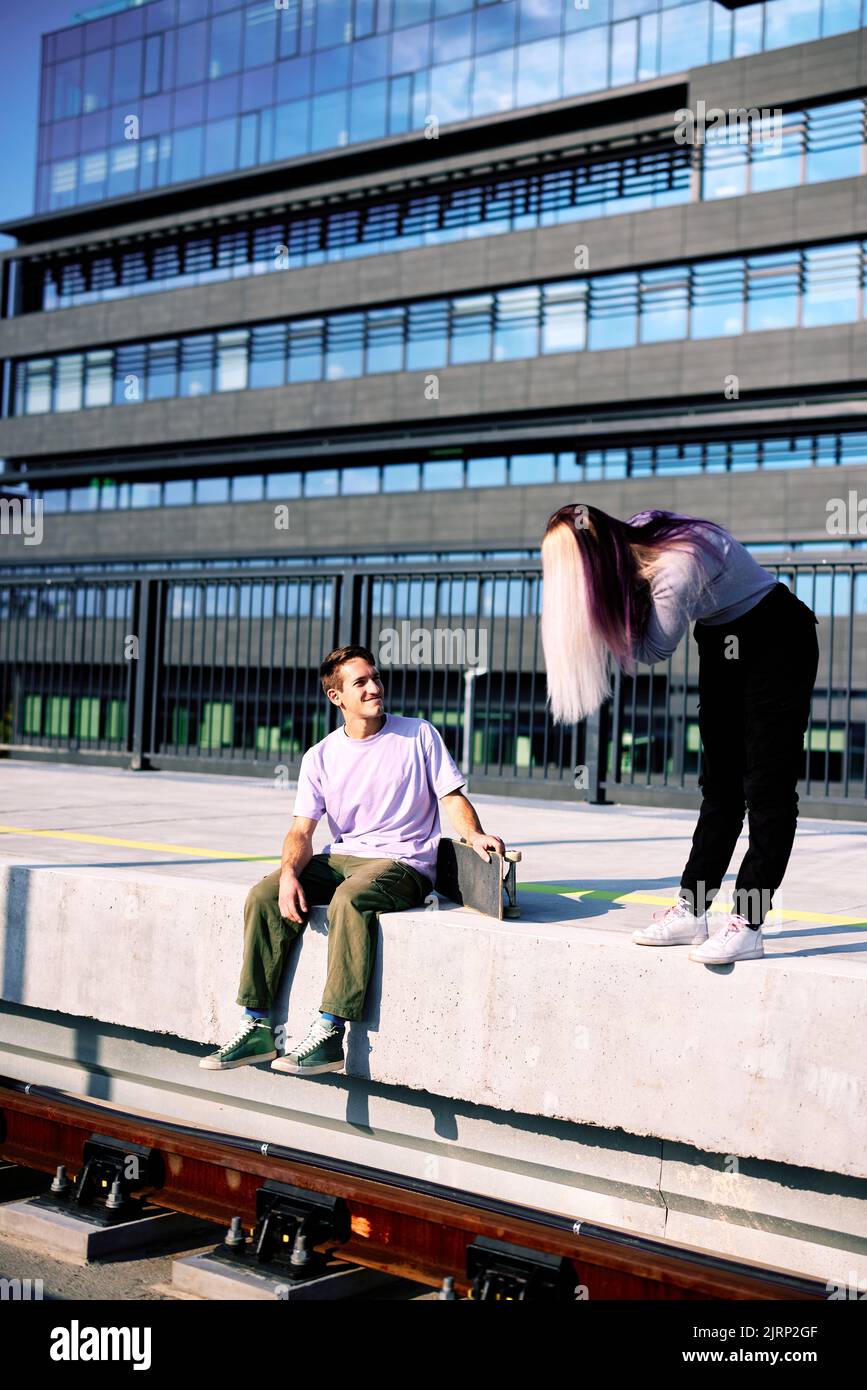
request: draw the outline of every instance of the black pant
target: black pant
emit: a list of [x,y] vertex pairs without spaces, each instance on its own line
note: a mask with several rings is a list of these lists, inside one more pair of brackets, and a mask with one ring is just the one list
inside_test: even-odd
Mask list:
[[779,583],[747,614],[723,625],[694,624],[694,635],[699,647],[699,727],[703,748],[700,783],[704,797],[680,888],[700,915],[718,889],[727,870],[748,807],[749,846],[737,877],[733,906],[754,927],[760,926],[784,875],[794,840],[798,810],[797,783],[803,761],[803,742],[818,665],[817,616],[783,584]]

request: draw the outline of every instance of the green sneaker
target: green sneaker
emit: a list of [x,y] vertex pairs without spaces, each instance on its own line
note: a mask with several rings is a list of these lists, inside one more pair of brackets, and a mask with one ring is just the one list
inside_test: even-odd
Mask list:
[[296,1075],[311,1075],[329,1072],[343,1071],[345,1063],[343,1048],[343,1030],[316,1015],[305,1040],[272,1063],[272,1069]]
[[200,1068],[211,1070],[222,1070],[269,1061],[277,1057],[271,1023],[265,1019],[245,1018],[237,1035],[219,1050],[203,1058],[199,1064]]

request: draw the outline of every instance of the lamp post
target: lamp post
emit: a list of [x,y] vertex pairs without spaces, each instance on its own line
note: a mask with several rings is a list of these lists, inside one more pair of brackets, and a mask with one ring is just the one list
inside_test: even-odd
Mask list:
[[474,679],[487,673],[487,667],[472,667],[464,670],[464,682],[463,747],[461,765],[461,771],[466,775],[470,773],[473,700],[474,688],[473,683]]

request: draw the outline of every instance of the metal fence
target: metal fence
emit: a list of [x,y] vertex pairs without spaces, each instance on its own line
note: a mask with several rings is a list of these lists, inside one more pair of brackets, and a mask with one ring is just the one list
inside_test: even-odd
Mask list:
[[[21,756],[114,763],[138,768],[234,771],[270,776],[296,773],[303,751],[335,726],[339,715],[322,691],[317,670],[324,655],[338,644],[359,642],[373,649],[384,677],[389,711],[432,720],[477,790],[522,792],[596,801],[632,800],[668,804],[696,800],[699,763],[696,650],[685,640],[669,660],[632,678],[616,673],[613,699],[593,718],[575,726],[554,725],[550,719],[540,634],[541,572],[537,563],[499,562],[467,566],[411,565],[299,570],[281,577],[272,570],[203,571],[0,581],[0,749]],[[867,814],[867,559],[767,564],[819,615],[820,665],[804,752],[802,799],[833,814]]]

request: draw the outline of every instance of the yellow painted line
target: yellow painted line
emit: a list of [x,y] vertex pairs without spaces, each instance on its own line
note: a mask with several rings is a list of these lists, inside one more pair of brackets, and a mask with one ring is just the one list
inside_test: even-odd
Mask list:
[[[517,890],[557,895],[577,899],[612,901],[667,907],[673,905],[673,898],[635,891],[623,892],[601,889],[572,889],[565,885],[519,882]],[[767,922],[793,920],[832,925],[867,928],[867,920],[842,915],[772,908],[766,919]],[[732,908],[731,899],[721,901],[715,910]]]
[[[27,827],[0,825],[0,834],[16,835],[151,851],[177,855],[182,854],[211,859],[228,859],[255,862],[280,862],[280,855],[253,855],[238,851],[217,850],[169,843],[134,840],[69,831],[35,829]],[[563,896],[567,898],[609,901],[666,907],[672,905],[672,898],[638,891],[622,892],[615,890],[585,888],[574,889],[564,885],[520,882],[518,892],[533,892]],[[772,909],[767,918],[767,922],[792,920],[851,927],[867,927],[867,920],[831,914],[789,910]],[[720,907],[731,908],[731,900],[720,903]]]
[[212,859],[237,859],[253,861],[269,861],[280,862],[280,855],[253,855],[241,852],[218,850],[167,843],[126,839],[68,831],[44,830],[22,827],[0,825],[0,834],[17,835],[152,851],[174,854],[183,854]]

